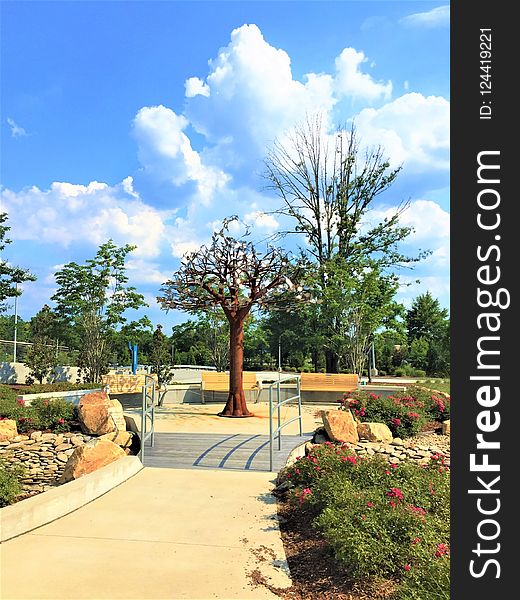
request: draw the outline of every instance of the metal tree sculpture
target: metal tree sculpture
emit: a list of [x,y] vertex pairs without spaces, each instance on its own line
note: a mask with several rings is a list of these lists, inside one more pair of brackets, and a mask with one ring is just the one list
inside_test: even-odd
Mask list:
[[233,417],[244,417],[253,416],[247,407],[243,387],[243,352],[244,322],[254,305],[275,306],[288,301],[287,295],[283,293],[285,288],[295,289],[288,277],[290,267],[288,256],[283,250],[268,245],[261,252],[253,242],[243,239],[248,233],[238,239],[229,235],[229,224],[238,220],[236,216],[224,220],[222,229],[213,234],[211,244],[187,255],[182,259],[180,269],[160,288],[163,295],[157,298],[163,309],[181,309],[192,313],[208,310],[215,306],[221,307],[229,323],[230,333],[230,371],[228,400],[224,409],[218,416]]

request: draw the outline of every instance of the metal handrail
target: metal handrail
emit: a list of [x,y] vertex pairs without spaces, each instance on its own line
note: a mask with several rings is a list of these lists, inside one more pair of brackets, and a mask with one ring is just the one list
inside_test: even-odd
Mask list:
[[[142,388],[142,400],[141,423],[141,433],[140,431],[141,444],[139,456],[142,463],[144,459],[144,455],[145,443],[150,439],[150,446],[154,447],[154,425],[155,417],[156,395],[156,381],[152,376],[147,374],[145,377],[145,383]],[[150,425],[150,430],[147,429],[148,422]]]
[[[285,426],[299,419],[299,432],[301,437],[303,435],[302,420],[301,393],[301,384],[299,375],[293,375],[280,378],[269,385],[269,457],[270,471],[273,472],[273,447],[276,434],[278,437],[278,450],[281,450],[281,431]],[[298,399],[298,416],[281,423],[281,406],[288,402]],[[296,380],[297,394],[284,400],[280,400],[281,388],[280,383]],[[273,402],[272,393],[275,386],[277,393],[277,401],[276,405],[277,413],[277,421],[278,427],[273,430]]]

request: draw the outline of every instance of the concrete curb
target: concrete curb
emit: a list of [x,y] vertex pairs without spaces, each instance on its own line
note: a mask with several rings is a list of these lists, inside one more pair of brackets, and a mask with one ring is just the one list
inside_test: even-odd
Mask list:
[[21,535],[41,526],[45,525],[74,511],[109,491],[138,473],[144,467],[137,456],[127,456],[80,478],[14,504],[0,509],[0,543]]

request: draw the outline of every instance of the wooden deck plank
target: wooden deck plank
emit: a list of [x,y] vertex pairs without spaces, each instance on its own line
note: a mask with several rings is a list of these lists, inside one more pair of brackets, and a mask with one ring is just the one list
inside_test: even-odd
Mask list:
[[[148,467],[173,468],[192,468],[244,470],[269,470],[269,437],[265,435],[221,434],[156,433],[154,447],[145,446],[144,455],[144,465]],[[273,460],[273,467],[276,471],[283,467],[291,450],[300,444],[309,440],[310,436],[282,436],[282,449],[278,452],[276,439]]]

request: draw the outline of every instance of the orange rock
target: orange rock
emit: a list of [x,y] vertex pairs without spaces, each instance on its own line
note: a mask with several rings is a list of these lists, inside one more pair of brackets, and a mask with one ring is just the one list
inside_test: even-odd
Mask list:
[[0,422],[0,441],[7,441],[12,439],[18,435],[16,421],[11,419],[2,419]]
[[78,406],[78,414],[81,427],[84,432],[91,435],[101,435],[117,431],[126,431],[126,425],[123,414],[123,408],[119,400],[111,399],[106,392],[93,392],[84,395],[81,399]]
[[321,411],[322,420],[328,435],[331,440],[341,441],[351,443],[357,443],[359,439],[356,423],[350,410],[332,410],[330,411]]
[[102,435],[99,439],[105,439],[110,441],[124,448],[129,448],[131,445],[133,437],[133,433],[128,431],[117,431]]
[[82,446],[76,448],[66,463],[64,471],[60,479],[60,483],[65,483],[79,478],[84,475],[95,471],[98,469],[111,463],[126,455],[125,451],[119,446],[108,440],[100,440],[95,440],[95,443]]
[[392,433],[386,424],[375,422],[364,422],[357,424],[357,428],[358,434],[361,439],[365,439],[372,442],[391,442],[393,439]]

